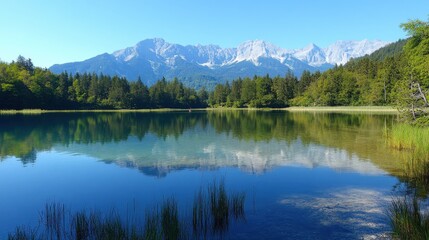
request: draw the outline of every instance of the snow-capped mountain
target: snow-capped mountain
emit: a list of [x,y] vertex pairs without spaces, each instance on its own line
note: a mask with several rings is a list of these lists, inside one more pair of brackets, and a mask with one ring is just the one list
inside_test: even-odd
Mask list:
[[363,40],[361,41],[338,41],[331,45],[325,49],[326,58],[326,62],[330,64],[344,64],[348,62],[351,58],[355,58],[363,56],[367,54],[370,54],[379,49],[387,45],[389,42],[379,41],[375,41]]
[[84,72],[123,76],[133,81],[139,76],[149,85],[163,77],[169,79],[177,77],[183,81],[189,86],[198,87],[204,86],[209,87],[218,82],[222,82],[240,77],[250,77],[256,75],[283,75],[291,70],[298,76],[305,70],[313,71],[320,70],[325,70],[337,64],[345,64],[348,60],[368,54],[388,44],[388,42],[367,40],[359,41],[339,41],[323,49],[313,44],[301,49],[291,50],[281,48],[270,43],[260,40],[247,41],[234,48],[222,48],[216,45],[190,45],[186,46],[169,43],[160,38],[144,40],[131,47],[116,51],[111,54],[105,53],[81,62],[70,63],[53,65],[50,70],[56,73],[66,71],[70,73]]
[[314,44],[311,44],[306,47],[298,50],[292,51],[292,55],[296,58],[302,61],[307,63],[311,66],[316,67],[321,66],[327,63],[325,53],[325,51]]

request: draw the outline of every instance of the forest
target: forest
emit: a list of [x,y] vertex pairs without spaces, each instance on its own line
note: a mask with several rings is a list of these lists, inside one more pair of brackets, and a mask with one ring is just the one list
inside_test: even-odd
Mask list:
[[207,97],[207,92],[203,89],[198,92],[193,89],[185,87],[176,78],[172,81],[166,81],[164,77],[149,88],[139,78],[136,82],[131,82],[124,78],[116,76],[99,75],[86,73],[82,74],[76,73],[75,75],[64,73],[56,75],[46,69],[34,67],[30,59],[19,56],[17,60],[9,64],[5,63],[0,63],[0,109],[121,109],[162,108],[177,108],[206,107],[205,100]]
[[304,71],[299,79],[290,72],[282,76],[256,76],[252,78],[236,79],[229,82],[217,84],[214,89],[203,89],[196,90],[185,86],[176,78],[168,82],[164,77],[148,88],[140,79],[132,82],[122,77],[99,75],[88,73],[71,75],[67,73],[55,74],[46,69],[35,67],[30,59],[19,56],[17,60],[10,63],[0,63],[0,109],[126,109],[159,108],[247,107],[266,108],[281,108],[291,106],[380,106],[384,105],[395,106],[409,119],[428,122],[428,104],[427,98],[429,87],[429,22],[414,20],[400,25],[408,33],[409,38],[389,45],[369,55],[357,59],[353,59],[344,65],[337,66],[323,73]]

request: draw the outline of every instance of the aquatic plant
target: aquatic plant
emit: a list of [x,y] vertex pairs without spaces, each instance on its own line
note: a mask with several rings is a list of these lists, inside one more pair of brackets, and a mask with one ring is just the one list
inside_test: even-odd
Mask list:
[[145,222],[143,234],[144,239],[153,239],[155,240],[162,239],[162,235],[159,226],[159,217],[157,209],[156,211],[148,212],[146,212]]
[[210,220],[211,216],[211,212],[209,206],[208,200],[205,193],[202,188],[196,195],[195,195],[193,203],[192,216],[192,223],[194,235],[198,238],[206,238],[207,234],[208,234],[211,222]]
[[229,223],[229,204],[227,195],[225,190],[224,181],[222,181],[218,184],[215,182],[209,187],[210,207],[213,218],[213,230],[222,232],[222,231],[226,230]]
[[390,223],[392,228],[392,233],[393,237],[400,239],[405,239],[422,240],[429,239],[429,214],[422,212],[419,202],[415,195],[411,198],[407,196],[395,199],[391,203],[388,210],[388,215],[390,219]]
[[172,198],[165,200],[161,208],[161,218],[162,234],[164,239],[178,239],[181,233],[178,214],[177,203],[173,198]]
[[34,229],[22,227],[17,227],[14,233],[9,233],[8,236],[8,240],[33,240],[40,239],[37,235],[37,229]]
[[225,186],[224,180],[220,180],[219,182],[215,181],[207,187],[206,191],[202,189],[195,195],[193,204],[192,223],[195,238],[206,238],[208,234],[214,235],[218,234],[222,234],[228,230],[229,223],[231,215],[236,220],[245,219],[244,214],[245,193],[241,192],[239,193],[235,192],[228,196]]
[[50,204],[46,204],[45,207],[44,215],[42,215],[43,221],[48,239],[56,239],[58,240],[67,238],[65,234],[66,232],[65,226],[66,226],[65,220],[66,222],[66,215],[65,208],[64,204],[57,203],[54,203]]
[[244,219],[245,214],[244,213],[244,208],[245,198],[246,196],[244,192],[239,192],[241,193],[233,193],[231,199],[231,204],[230,202],[233,217],[236,219]]
[[429,135],[429,127],[420,127],[407,124],[397,124],[392,127],[387,133],[388,135],[388,142],[390,146],[396,149],[401,150],[406,150],[411,151],[416,154],[418,154],[423,158],[429,159],[429,149],[428,145]]
[[[230,198],[227,194],[224,181],[218,182],[214,181],[204,192],[202,188],[195,196],[192,211],[192,221],[179,216],[178,204],[173,197],[164,200],[160,206],[153,209],[145,211],[145,215],[144,224],[140,224],[133,216],[132,221],[123,221],[117,211],[113,210],[108,214],[104,214],[93,211],[80,211],[72,214],[63,204],[57,203],[50,203],[46,205],[41,215],[40,226],[43,228],[37,229],[19,227],[12,233],[8,235],[8,240],[30,240],[37,239],[60,240],[64,239],[87,240],[99,239],[108,240],[114,240],[119,239],[128,240],[151,239],[157,240],[166,239],[170,240],[179,239],[187,239],[193,236],[197,239],[206,239],[214,235],[225,232],[228,228],[230,216],[232,216],[236,219],[244,219],[244,209],[245,193],[233,193]],[[137,214],[135,208],[133,215]],[[190,216],[190,214],[185,214],[182,216]]]
[[75,214],[72,220],[72,229],[74,229],[75,238],[78,239],[87,239],[90,235],[90,222],[85,213],[86,212],[79,212]]
[[422,196],[429,191],[429,127],[421,127],[404,124],[393,125],[392,129],[386,131],[388,145],[395,149],[403,152],[402,157],[405,164],[404,169],[404,176],[407,183],[413,188],[417,188]]

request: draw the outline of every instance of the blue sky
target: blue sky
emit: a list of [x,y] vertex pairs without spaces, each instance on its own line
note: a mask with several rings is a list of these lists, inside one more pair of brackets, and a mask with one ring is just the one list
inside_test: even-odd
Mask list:
[[105,52],[109,53],[133,45],[146,38],[160,37],[169,42],[186,45],[203,44],[216,44],[222,47],[235,47],[244,41],[258,39],[270,42],[280,47],[289,49],[302,48],[312,42],[323,48],[338,40],[351,40],[374,39],[393,41],[405,37],[405,33],[399,28],[399,24],[411,19],[427,20],[429,12],[429,0],[326,0],[322,1],[316,0],[183,0],[55,0],[3,0],[0,9],[0,60],[8,62],[14,60],[20,54],[33,60],[34,65],[48,68],[51,64],[83,60]]

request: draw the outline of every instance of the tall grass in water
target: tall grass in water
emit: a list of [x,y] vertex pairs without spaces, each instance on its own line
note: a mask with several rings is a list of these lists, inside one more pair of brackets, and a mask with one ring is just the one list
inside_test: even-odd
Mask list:
[[221,231],[226,229],[229,224],[229,204],[228,199],[225,188],[224,181],[221,181],[219,184],[215,182],[210,186],[208,190],[209,192],[211,211],[213,218],[214,223],[213,227],[215,231]]
[[245,198],[246,196],[244,192],[239,192],[241,193],[233,193],[232,197],[231,198],[231,203],[232,209],[231,207],[233,217],[236,219],[244,219],[245,215],[244,208]]
[[85,212],[78,212],[73,216],[72,223],[72,229],[74,229],[75,238],[78,239],[85,239],[89,238],[91,230],[90,226],[93,225],[91,221],[91,217],[88,218]]
[[201,190],[195,195],[193,203],[192,219],[192,223],[194,234],[197,238],[206,238],[209,232],[211,224],[211,209],[210,211],[208,200],[206,196],[207,196],[203,189],[199,189]]
[[389,144],[392,147],[399,150],[406,150],[411,151],[416,154],[418,154],[423,158],[429,159],[429,143],[428,145],[429,137],[429,127],[421,127],[405,124],[399,124],[392,127],[392,129],[388,132]]
[[66,237],[65,232],[66,234],[66,213],[64,204],[56,203],[52,204],[46,204],[45,207],[45,212],[44,210],[45,215],[43,216],[45,228],[48,239],[55,239],[59,240],[67,238]]
[[407,196],[402,198],[398,198],[393,200],[388,210],[388,215],[390,219],[392,230],[393,237],[400,239],[404,239],[423,240],[429,239],[429,213],[423,213],[420,208],[420,206],[417,198],[415,195],[411,198]]
[[9,233],[8,236],[8,240],[36,240],[40,239],[37,234],[37,229],[34,229],[22,227],[17,227],[14,233]]
[[408,182],[413,186],[418,188],[424,192],[429,192],[429,127],[421,127],[404,124],[399,124],[392,127],[391,131],[387,131],[388,143],[392,148],[402,151],[405,162],[405,176]]
[[[109,214],[105,215],[95,212],[87,212],[83,211],[72,214],[66,214],[66,210],[63,204],[51,203],[53,204],[47,204],[41,216],[42,229],[26,229],[22,227],[17,228],[14,233],[8,235],[8,240],[31,240],[35,239],[52,240],[59,240],[63,239],[68,240],[115,240],[119,239],[124,240],[155,239],[178,239],[178,237],[174,237],[170,234],[169,236],[163,235],[158,224],[160,217],[159,210],[156,211],[152,218],[147,218],[145,228],[141,228],[134,222],[128,223],[124,223],[117,212],[113,211]],[[164,227],[163,232],[169,232]]]
[[163,204],[161,208],[161,220],[162,234],[165,240],[166,239],[178,239],[181,233],[179,221],[178,211],[177,204],[175,200],[171,198],[172,199],[167,199]]
[[146,212],[144,229],[143,234],[144,239],[151,239],[155,240],[162,239],[162,233],[160,232],[159,223],[159,216],[157,210],[156,211],[148,212]]
[[219,183],[215,181],[207,187],[206,191],[202,189],[195,195],[193,204],[192,223],[195,238],[207,238],[208,235],[222,234],[228,230],[231,216],[236,220],[245,219],[244,214],[245,193],[233,193],[229,197],[226,191],[224,182],[222,179]]
[[[31,240],[35,239],[60,240],[64,239],[87,240],[99,239],[102,240],[116,240],[163,239],[171,240],[178,239],[187,239],[193,237],[199,239],[206,239],[219,233],[224,233],[228,228],[230,217],[231,216],[235,219],[244,219],[244,209],[245,193],[234,193],[228,197],[223,180],[219,183],[215,182],[207,188],[205,192],[202,188],[195,196],[192,211],[192,220],[186,219],[180,217],[177,203],[175,199],[171,198],[164,200],[160,206],[145,212],[144,224],[138,225],[136,218],[131,218],[135,221],[124,222],[117,212],[113,211],[109,214],[105,215],[95,212],[80,211],[73,214],[66,210],[63,204],[54,203],[46,205],[41,215],[41,228],[29,229],[22,227],[17,228],[14,233],[8,235],[8,240]],[[189,213],[184,216],[191,216]]]

